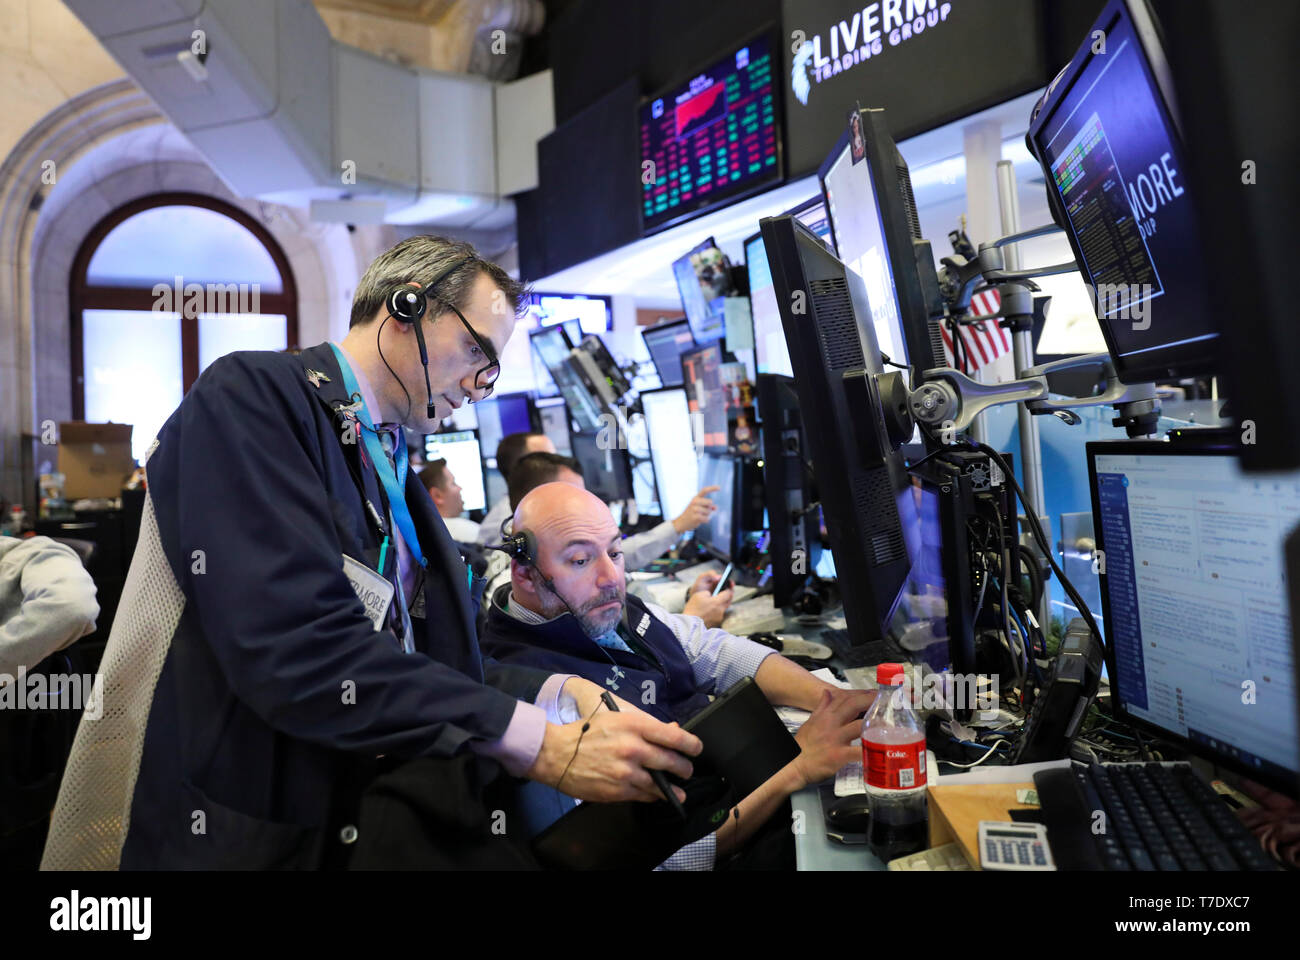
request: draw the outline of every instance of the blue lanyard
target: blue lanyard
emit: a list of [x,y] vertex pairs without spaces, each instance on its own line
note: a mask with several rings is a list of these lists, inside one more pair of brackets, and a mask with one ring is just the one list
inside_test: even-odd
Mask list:
[[[357,414],[361,426],[362,441],[388,496],[390,512],[414,560],[422,567],[427,567],[405,497],[404,484],[408,467],[406,444],[399,432],[394,453],[396,468],[392,467],[369,417],[363,399]],[[361,397],[359,387],[346,357],[337,345],[330,343],[338,361],[348,396]]]

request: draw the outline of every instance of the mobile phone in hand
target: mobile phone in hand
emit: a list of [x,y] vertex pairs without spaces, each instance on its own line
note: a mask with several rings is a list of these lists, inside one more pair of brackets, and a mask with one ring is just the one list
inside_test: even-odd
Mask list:
[[711,596],[716,596],[728,588],[730,584],[733,567],[733,563],[728,563],[721,577],[712,592]]

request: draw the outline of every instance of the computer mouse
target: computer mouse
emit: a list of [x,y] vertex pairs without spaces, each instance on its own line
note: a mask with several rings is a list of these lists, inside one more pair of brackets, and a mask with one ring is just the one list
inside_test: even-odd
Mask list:
[[828,827],[840,834],[865,834],[869,823],[869,811],[868,796],[863,793],[838,798],[826,808],[824,814]]
[[748,634],[748,639],[752,641],[768,647],[779,652],[783,651],[783,641],[776,635],[769,632],[760,632]]

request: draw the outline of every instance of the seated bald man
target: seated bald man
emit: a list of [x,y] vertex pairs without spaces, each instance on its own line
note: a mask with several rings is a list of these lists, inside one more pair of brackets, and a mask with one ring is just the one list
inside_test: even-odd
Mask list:
[[[625,538],[622,542],[624,570],[636,569],[663,554],[677,534],[676,525],[683,524],[682,530],[693,529],[708,518],[716,508],[708,495],[718,490],[718,486],[707,486],[700,491],[680,517],[646,532]],[[527,494],[543,484],[558,481],[586,489],[581,464],[575,459],[545,452],[535,452],[520,458],[512,469],[507,493],[513,512]],[[711,594],[720,579],[719,574],[706,572],[699,575],[688,591],[683,612],[701,617],[709,627],[720,626],[735,591],[729,586],[715,597]],[[508,560],[499,553],[487,563],[484,597],[488,598],[509,583],[511,574]],[[668,529],[668,540],[664,539],[663,527]]]
[[[870,704],[872,694],[841,690],[821,681],[769,648],[706,626],[698,617],[672,614],[626,593],[619,529],[606,506],[595,496],[571,483],[555,482],[536,487],[517,505],[513,530],[530,532],[537,548],[533,564],[512,560],[510,589],[494,595],[481,641],[482,653],[499,661],[578,675],[605,686],[624,702],[667,722],[684,722],[741,679],[752,676],[770,702],[814,711],[797,736],[801,755],[738,804],[739,817],[731,816],[719,830],[680,852],[663,866],[670,869],[713,869],[761,833],[759,856],[740,859],[740,866],[794,866],[787,798],[796,791],[825,779],[859,755],[852,742],[860,731],[855,719]],[[541,819],[559,817],[573,802],[551,792],[552,805]],[[533,829],[546,825],[534,818]]]

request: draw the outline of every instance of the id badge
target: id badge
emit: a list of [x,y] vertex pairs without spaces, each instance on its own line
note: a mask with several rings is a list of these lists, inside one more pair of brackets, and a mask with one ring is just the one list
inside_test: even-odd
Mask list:
[[347,555],[343,555],[343,570],[371,620],[375,631],[381,631],[386,624],[389,610],[394,596],[394,588],[393,584],[373,570]]

